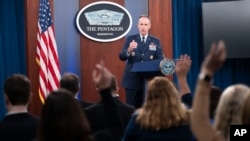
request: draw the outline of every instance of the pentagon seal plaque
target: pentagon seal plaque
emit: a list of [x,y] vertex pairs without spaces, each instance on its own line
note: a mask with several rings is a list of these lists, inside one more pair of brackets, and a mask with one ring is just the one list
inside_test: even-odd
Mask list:
[[76,20],[76,24],[79,31],[86,37],[95,41],[104,42],[109,42],[117,40],[123,37],[128,33],[132,26],[132,19],[130,13],[122,6],[116,3],[107,1],[100,1],[98,2],[94,2],[87,5],[80,10],[77,15]]

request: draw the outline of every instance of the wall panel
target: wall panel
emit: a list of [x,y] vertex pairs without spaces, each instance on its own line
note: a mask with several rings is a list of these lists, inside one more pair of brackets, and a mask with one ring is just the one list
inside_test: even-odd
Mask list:
[[[80,41],[80,58],[79,63],[81,84],[82,98],[87,100],[94,101],[98,101],[99,97],[97,93],[94,85],[92,81],[92,72],[96,63],[97,63],[101,60],[103,60],[108,68],[117,76],[118,84],[119,82],[121,100],[125,101],[124,89],[122,88],[120,83],[122,78],[123,71],[125,66],[125,62],[119,61],[118,54],[122,47],[125,41],[125,37],[116,41],[104,43],[91,40],[85,37],[79,33]],[[36,33],[37,29],[38,9],[39,1],[34,1],[26,0],[25,6],[26,8],[26,33],[27,55],[27,74],[30,79],[32,83],[32,87],[33,97],[32,102],[29,109],[32,113],[36,115],[40,115],[41,107],[42,105],[39,98],[38,93],[38,66],[35,61],[36,51]],[[152,21],[151,34],[158,37],[161,41],[164,52],[166,57],[172,58],[172,7],[171,9],[172,4],[171,0],[148,0],[148,13]],[[92,2],[98,1],[100,0],[79,0],[79,9]],[[117,3],[124,6],[124,0],[108,0]],[[53,12],[53,0],[50,0],[51,6]],[[133,24],[137,24],[137,21],[133,21]],[[59,14],[56,16],[63,16],[63,12],[61,15]],[[76,21],[72,21],[73,24]]]
[[[152,34],[159,38],[161,42],[163,50],[164,53],[166,58],[172,58],[172,16],[172,0],[149,0],[149,15],[151,19],[152,24],[150,32]],[[167,77],[171,79],[172,79],[172,76]]]
[[[79,36],[81,36],[80,41],[80,59],[81,73],[82,91],[82,95],[83,99],[86,99],[92,101],[98,101],[99,97],[97,93],[94,85],[92,81],[92,72],[94,68],[96,63],[100,62],[100,60],[104,60],[105,64],[117,78],[118,83],[121,81],[123,70],[125,66],[124,62],[120,61],[118,57],[119,52],[122,47],[125,40],[123,38],[116,41],[102,43],[104,42],[99,42],[91,40],[82,35]],[[93,0],[80,0],[80,9],[88,4],[93,2]],[[124,89],[120,87],[120,92],[119,90],[121,100],[124,100],[125,96],[124,95]],[[109,0],[112,2],[119,3],[117,4],[124,5],[124,0]]]

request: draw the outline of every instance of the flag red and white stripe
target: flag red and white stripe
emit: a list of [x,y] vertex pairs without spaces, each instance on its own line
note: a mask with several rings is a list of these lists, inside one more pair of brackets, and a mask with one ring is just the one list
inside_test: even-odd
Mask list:
[[36,60],[39,66],[39,96],[43,104],[45,100],[49,93],[53,90],[54,90],[58,89],[59,85],[60,77],[60,66],[57,49],[57,45],[55,39],[54,29],[49,2],[48,0],[40,0],[39,11],[38,25],[37,38],[37,51]]

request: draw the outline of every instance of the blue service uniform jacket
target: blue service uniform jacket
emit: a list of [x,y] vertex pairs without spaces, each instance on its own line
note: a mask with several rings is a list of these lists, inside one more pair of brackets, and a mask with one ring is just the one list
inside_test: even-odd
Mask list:
[[[158,59],[163,59],[163,54],[161,45],[159,39],[150,35],[149,34],[147,38],[145,44],[141,42],[141,38],[139,34],[137,34],[135,35],[127,36],[126,41],[119,55],[120,60],[125,61],[127,61],[126,64],[122,80],[122,86],[125,88],[138,90],[142,90],[143,88],[144,83],[144,79],[134,72],[131,72],[133,67],[133,65],[134,63],[148,61]],[[129,55],[127,53],[128,48],[130,44],[133,40],[138,43],[138,45],[136,49]]]

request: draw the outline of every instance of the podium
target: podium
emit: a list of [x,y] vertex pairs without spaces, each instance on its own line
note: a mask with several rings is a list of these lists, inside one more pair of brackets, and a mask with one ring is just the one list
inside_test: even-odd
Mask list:
[[156,76],[164,76],[161,71],[159,66],[161,61],[163,60],[161,59],[157,59],[159,60],[154,60],[142,62],[134,63],[132,70],[132,72],[135,72],[142,76],[145,79],[150,79]]
[[144,80],[144,87],[143,91],[144,95],[144,100],[146,95],[147,89],[147,85],[149,80],[156,76],[164,76],[161,71],[159,66],[161,61],[163,60],[161,59],[157,60],[154,60],[142,62],[134,63],[132,70],[132,72],[138,73]]

